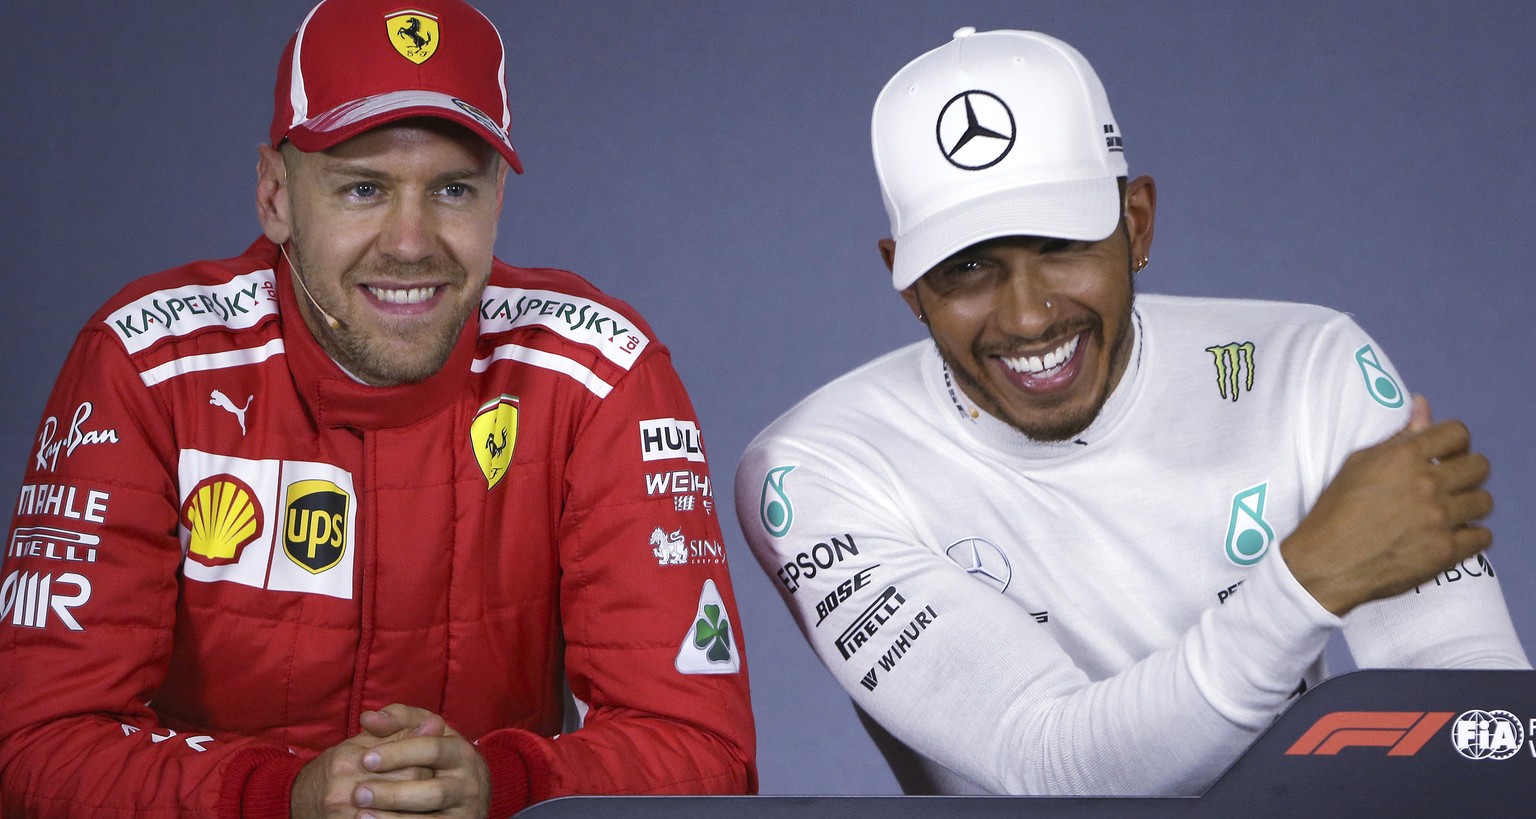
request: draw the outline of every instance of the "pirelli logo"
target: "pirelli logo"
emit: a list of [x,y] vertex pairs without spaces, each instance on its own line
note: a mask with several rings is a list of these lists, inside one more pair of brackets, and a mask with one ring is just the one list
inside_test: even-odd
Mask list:
[[1329,756],[1351,747],[1368,747],[1387,748],[1386,756],[1413,756],[1456,715],[1451,712],[1414,712],[1341,711],[1328,714],[1318,719],[1285,753],[1292,756]]
[[844,659],[851,659],[854,654],[874,637],[885,624],[891,620],[906,602],[905,598],[900,594],[894,586],[888,586],[835,641],[836,646]]

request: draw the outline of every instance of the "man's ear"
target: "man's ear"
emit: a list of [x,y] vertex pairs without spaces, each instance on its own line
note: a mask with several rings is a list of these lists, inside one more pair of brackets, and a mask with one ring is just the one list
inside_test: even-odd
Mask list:
[[[899,292],[914,316],[923,323],[927,323],[917,292],[917,282]],[[880,239],[878,245],[882,258],[888,271],[893,271],[896,242],[890,237]]]
[[259,220],[268,239],[279,245],[285,245],[292,237],[291,205],[288,194],[287,169],[281,152],[273,147],[263,144],[258,146],[258,180],[256,188],[256,206]]
[[888,272],[893,272],[895,251],[895,240],[889,237],[886,237],[879,240],[878,245],[880,253]]
[[1156,188],[1154,180],[1149,176],[1140,176],[1130,182],[1127,187],[1125,216],[1131,256],[1133,263],[1149,257],[1153,238],[1156,202]]

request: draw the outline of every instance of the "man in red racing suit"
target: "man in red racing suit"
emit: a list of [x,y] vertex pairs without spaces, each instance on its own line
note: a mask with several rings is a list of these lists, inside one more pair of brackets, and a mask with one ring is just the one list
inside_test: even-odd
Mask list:
[[[396,702],[442,717],[437,726],[400,734],[458,733],[482,758],[489,816],[505,816],[536,800],[577,793],[738,793],[755,791],[754,738],[739,624],[696,416],[665,351],[635,312],[569,272],[493,264],[483,291],[434,375],[386,387],[360,383],[319,341],[284,249],[264,238],[234,259],[197,263],[138,280],[109,301],[82,330],[45,409],[0,568],[0,813],[10,816],[286,816],[304,766],[352,736]],[[433,765],[417,762],[396,769],[431,777]]]

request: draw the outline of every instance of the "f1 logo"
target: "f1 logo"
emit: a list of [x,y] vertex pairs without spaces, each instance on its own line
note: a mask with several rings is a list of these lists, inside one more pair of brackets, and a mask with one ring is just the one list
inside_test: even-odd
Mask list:
[[1286,751],[1286,755],[1335,755],[1345,747],[1389,747],[1388,756],[1414,756],[1455,714],[1450,712],[1385,712],[1345,711],[1324,715]]

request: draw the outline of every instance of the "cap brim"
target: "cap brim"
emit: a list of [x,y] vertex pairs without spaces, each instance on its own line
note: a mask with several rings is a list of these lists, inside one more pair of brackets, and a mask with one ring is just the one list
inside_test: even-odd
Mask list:
[[446,119],[467,127],[492,145],[506,160],[514,171],[521,174],[523,170],[519,157],[502,129],[478,108],[452,96],[436,92],[415,90],[388,93],[365,98],[341,105],[289,128],[285,138],[301,151],[310,152],[325,150],[369,130],[391,122],[414,117],[432,117]]
[[1003,189],[972,198],[928,217],[897,238],[892,272],[894,288],[904,290],[945,259],[975,243],[1007,236],[1036,236],[1095,242],[1110,236],[1120,221],[1121,207],[1118,179],[1111,177],[1050,182]]

